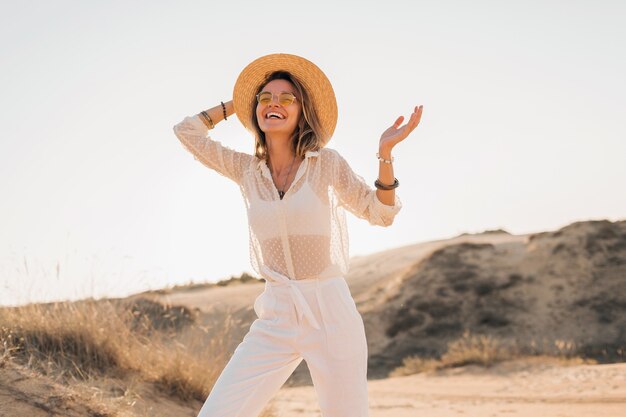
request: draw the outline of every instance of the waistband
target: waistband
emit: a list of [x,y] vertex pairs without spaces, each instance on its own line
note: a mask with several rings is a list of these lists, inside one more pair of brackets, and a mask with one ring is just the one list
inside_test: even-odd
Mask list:
[[298,280],[292,279],[266,266],[262,266],[260,271],[262,275],[266,280],[266,285],[274,287],[287,287],[289,290],[300,320],[305,316],[314,328],[321,329],[317,321],[301,290],[303,288],[313,288],[317,291],[319,291],[321,283],[329,282],[333,280],[344,279],[342,276],[308,279]]
[[322,282],[345,279],[340,275],[336,276],[315,278],[301,279],[299,280],[293,279],[266,266],[261,266],[261,274],[265,279],[267,284],[272,286],[295,285],[302,287],[313,287]]

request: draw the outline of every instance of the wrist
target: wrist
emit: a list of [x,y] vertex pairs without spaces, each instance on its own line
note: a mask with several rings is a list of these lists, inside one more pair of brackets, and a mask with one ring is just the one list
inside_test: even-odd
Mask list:
[[198,117],[209,130],[214,129],[215,125],[212,119],[209,114],[205,111],[201,111],[201,112],[197,114]]
[[389,164],[393,163],[393,157],[391,156],[387,157],[387,158],[381,155],[379,154],[381,153],[377,153],[376,156],[379,161],[383,163]]
[[233,101],[231,100],[224,102],[224,103],[228,117],[229,117],[235,113],[234,108]]
[[392,158],[391,157],[391,148],[382,146],[378,148],[378,154],[386,159]]
[[391,148],[383,147],[379,147],[379,149],[378,153],[380,156],[381,157],[385,159],[391,159]]

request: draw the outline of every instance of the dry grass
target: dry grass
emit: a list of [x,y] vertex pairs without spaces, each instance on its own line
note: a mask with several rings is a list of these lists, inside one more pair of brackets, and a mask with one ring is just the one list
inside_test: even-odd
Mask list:
[[461,338],[448,343],[447,350],[439,359],[425,358],[413,355],[403,359],[403,365],[390,372],[389,377],[402,376],[425,372],[429,372],[468,365],[477,365],[487,367],[510,360],[519,359],[532,359],[533,361],[542,360],[546,362],[557,362],[563,365],[570,365],[590,363],[595,363],[595,361],[577,356],[577,346],[572,342],[558,340],[551,343],[544,340],[542,343],[532,342],[526,347],[521,347],[513,342],[506,342],[487,335],[473,335],[466,331]]
[[[0,365],[10,360],[67,384],[73,382],[107,377],[128,378],[137,374],[142,380],[155,384],[169,394],[184,400],[194,399],[205,400],[227,359],[223,343],[227,339],[230,329],[228,320],[218,335],[205,344],[201,337],[196,346],[184,346],[176,342],[172,332],[158,332],[151,326],[154,317],[138,321],[137,310],[120,308],[111,302],[88,301],[77,303],[59,303],[0,309]],[[172,313],[164,309],[165,318]],[[196,326],[196,332],[207,331]]]
[[466,331],[461,338],[448,344],[448,348],[445,354],[442,355],[441,362],[444,367],[456,367],[473,364],[484,366],[489,366],[512,358],[515,354],[514,349],[505,345],[500,341],[490,336],[481,335],[479,336],[472,335]]
[[[121,318],[110,304],[98,304],[92,303],[79,304],[61,303],[46,305],[36,305],[0,310],[0,339],[2,343],[3,353],[36,370],[48,375],[55,374],[59,377],[87,378],[88,376],[128,367],[131,360],[128,356],[133,338],[124,337],[130,333]],[[110,337],[112,330],[116,336]]]

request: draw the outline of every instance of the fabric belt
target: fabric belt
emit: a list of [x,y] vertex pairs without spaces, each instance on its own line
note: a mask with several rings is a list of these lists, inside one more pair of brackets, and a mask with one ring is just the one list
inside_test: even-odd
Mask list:
[[[298,280],[294,280],[266,266],[261,266],[261,274],[268,280],[272,281],[272,285],[287,286],[290,290],[291,297],[294,303],[299,320],[301,321],[303,316],[307,318],[312,326],[317,329],[320,329],[320,326],[304,296],[298,286]],[[316,284],[316,291],[318,291],[318,298],[319,296],[319,286]]]

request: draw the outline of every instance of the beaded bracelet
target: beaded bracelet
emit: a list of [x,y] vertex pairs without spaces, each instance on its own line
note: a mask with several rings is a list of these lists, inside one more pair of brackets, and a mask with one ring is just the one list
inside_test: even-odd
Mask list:
[[374,184],[377,189],[384,190],[392,190],[398,187],[399,186],[399,182],[397,178],[394,178],[394,183],[390,185],[384,184],[382,183],[377,179]]
[[376,155],[379,161],[389,164],[391,164],[394,160],[393,155],[390,160],[387,160],[383,158],[378,154],[380,153],[376,153]]
[[227,114],[225,105],[222,101],[221,104],[223,111],[224,120],[227,120]]

